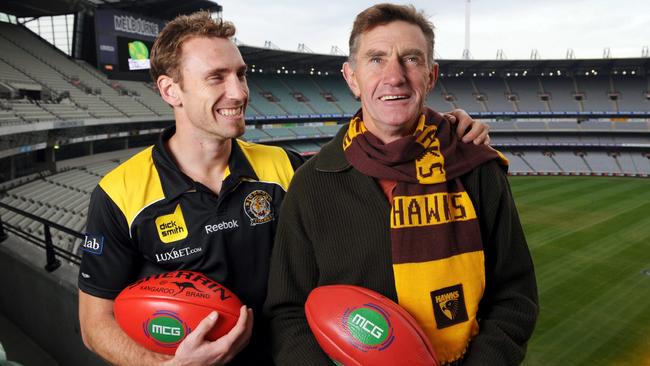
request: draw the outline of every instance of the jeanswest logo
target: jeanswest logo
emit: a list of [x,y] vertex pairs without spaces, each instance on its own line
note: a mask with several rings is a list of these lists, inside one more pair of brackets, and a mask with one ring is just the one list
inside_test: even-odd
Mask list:
[[388,347],[394,339],[393,328],[385,311],[376,304],[368,303],[360,307],[352,309],[347,309],[342,318],[343,325],[352,337],[351,339],[354,346],[364,351],[372,349],[377,349],[380,351]]
[[177,314],[169,311],[158,311],[150,318],[145,321],[144,326],[146,336],[153,339],[159,345],[167,347],[172,347],[180,343],[191,330],[178,316]]

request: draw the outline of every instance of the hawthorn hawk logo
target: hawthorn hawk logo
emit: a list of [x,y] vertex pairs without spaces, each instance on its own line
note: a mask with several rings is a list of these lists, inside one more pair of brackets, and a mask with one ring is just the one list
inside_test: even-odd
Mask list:
[[462,284],[448,287],[437,290],[430,293],[433,304],[434,314],[438,330],[444,328],[467,321],[468,317],[463,292]]

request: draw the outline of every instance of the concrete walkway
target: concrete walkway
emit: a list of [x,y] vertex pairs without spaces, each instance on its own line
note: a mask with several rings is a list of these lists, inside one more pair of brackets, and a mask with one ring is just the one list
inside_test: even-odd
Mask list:
[[59,366],[59,364],[48,354],[36,344],[13,323],[2,314],[0,312],[0,341],[6,353],[7,360],[19,363],[24,366]]

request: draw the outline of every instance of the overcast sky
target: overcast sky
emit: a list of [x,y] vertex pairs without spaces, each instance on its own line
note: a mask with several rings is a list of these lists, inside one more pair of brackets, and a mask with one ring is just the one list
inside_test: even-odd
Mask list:
[[[507,59],[530,59],[532,49],[536,49],[542,59],[565,58],[569,48],[573,49],[576,58],[602,58],[604,48],[610,48],[611,57],[641,57],[642,47],[650,45],[650,0],[544,0],[540,1],[520,0],[471,0],[471,32],[470,50],[474,59],[495,59],[498,49],[502,49]],[[263,47],[267,39],[282,49],[295,51],[302,42],[314,52],[328,54],[334,45],[347,54],[347,43],[353,20],[357,13],[378,2],[362,0],[297,1],[293,0],[213,0],[223,6],[223,17],[234,22],[238,29],[237,38],[244,44]],[[395,3],[412,4],[417,8],[425,11],[436,27],[436,55],[445,59],[457,59],[462,57],[465,37],[465,0],[395,1]]]

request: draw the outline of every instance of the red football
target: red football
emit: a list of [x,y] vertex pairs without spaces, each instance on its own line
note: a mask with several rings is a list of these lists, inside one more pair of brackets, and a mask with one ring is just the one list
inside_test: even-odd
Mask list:
[[371,365],[375,366],[392,365],[426,366],[439,365],[435,353],[427,337],[410,314],[394,302],[378,293],[362,287],[347,285],[329,285],[315,288],[309,295],[305,305],[305,312],[308,323],[318,343],[328,356],[337,363],[348,366],[355,365]]
[[131,338],[146,348],[159,353],[174,354],[179,343],[213,310],[218,312],[219,316],[216,324],[206,337],[210,340],[215,340],[227,333],[237,322],[242,304],[236,295],[218,283],[197,272],[180,270],[146,277],[130,285],[119,294],[114,303],[114,314],[119,325]]

